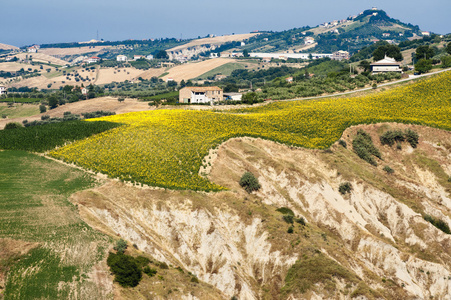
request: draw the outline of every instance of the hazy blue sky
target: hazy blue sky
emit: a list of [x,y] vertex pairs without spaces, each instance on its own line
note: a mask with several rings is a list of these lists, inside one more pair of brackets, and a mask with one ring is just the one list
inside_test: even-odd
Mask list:
[[307,25],[315,26],[323,22],[346,18],[374,6],[384,10],[392,17],[408,23],[419,25],[421,29],[443,34],[451,32],[451,23],[449,15],[451,11],[451,0],[431,0],[427,1],[411,0],[352,0],[348,1],[326,0],[280,0],[228,0],[218,1],[196,0],[187,1],[175,0],[127,0],[3,0],[0,6],[0,42],[20,46],[36,43],[40,44],[58,42],[85,41],[95,38],[98,30],[100,38],[107,40],[142,39],[165,37],[190,38],[212,34],[220,35],[235,33],[245,33],[255,30],[268,30],[279,31]]

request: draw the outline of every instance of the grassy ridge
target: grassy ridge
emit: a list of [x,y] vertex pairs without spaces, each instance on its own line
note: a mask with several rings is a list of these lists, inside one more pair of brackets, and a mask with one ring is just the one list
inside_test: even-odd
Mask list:
[[22,150],[36,152],[42,152],[53,149],[58,146],[61,146],[68,142],[85,138],[98,133],[120,126],[121,124],[102,121],[93,122],[75,121],[66,122],[21,128],[5,130],[0,131],[0,149],[17,150]]
[[76,208],[66,200],[68,196],[77,191],[91,187],[95,184],[94,179],[83,172],[23,151],[0,151],[0,205],[2,213],[0,215],[0,237],[40,243],[39,247],[33,250],[10,269],[5,288],[5,299],[33,299],[37,298],[56,299],[68,299],[70,294],[83,292],[92,294],[94,299],[99,292],[94,283],[85,279],[93,266],[103,257],[110,242],[109,238],[92,229],[79,218]]
[[451,130],[451,72],[447,72],[430,79],[421,81],[411,85],[372,95],[352,98],[328,99],[309,101],[280,102],[261,107],[224,112],[173,110],[161,110],[132,113],[102,118],[102,120],[130,125],[118,128],[70,145],[50,153],[54,157],[76,163],[86,168],[101,172],[113,177],[144,183],[151,185],[176,189],[208,190],[219,190],[224,189],[198,175],[203,159],[210,149],[233,137],[244,136],[259,137],[291,145],[312,148],[326,148],[340,138],[343,131],[349,126],[365,123],[388,122],[415,123]]

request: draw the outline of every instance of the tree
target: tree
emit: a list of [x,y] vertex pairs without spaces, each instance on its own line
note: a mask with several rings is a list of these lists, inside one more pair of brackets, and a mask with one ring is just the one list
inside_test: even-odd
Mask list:
[[157,59],[169,59],[169,57],[166,51],[165,50],[161,50],[157,52],[154,57]]
[[9,122],[11,123],[7,123],[4,128],[5,130],[10,129],[20,128],[24,126],[23,125],[17,122]]
[[248,92],[242,96],[242,102],[248,104],[258,103],[257,102],[257,94],[254,92]]
[[393,45],[388,44],[386,45],[379,46],[375,51],[374,49],[373,55],[374,61],[378,61],[383,59],[386,56],[393,58],[397,61],[402,61],[403,59],[399,46]]
[[137,286],[142,278],[142,272],[138,265],[133,257],[124,254],[120,252],[116,254],[110,252],[107,260],[107,264],[115,275],[115,279],[121,286],[126,287],[133,287]]
[[244,49],[243,52],[243,56],[245,57],[249,57],[249,53],[247,49]]
[[239,182],[240,186],[244,188],[248,193],[251,193],[253,191],[257,191],[261,186],[259,183],[257,178],[250,172],[245,172]]
[[442,67],[444,68],[448,68],[451,67],[451,56],[447,55],[449,56],[443,56],[441,59],[442,63]]
[[425,59],[426,60],[431,59],[435,54],[435,50],[427,45],[422,45],[418,47],[417,48],[415,54],[417,60]]
[[50,96],[48,100],[50,110],[51,109],[53,109],[57,107],[58,106],[58,102],[59,102],[56,96],[55,95],[51,95],[53,96]]
[[449,45],[446,46],[446,52],[449,54],[451,54],[451,42],[447,44]]
[[415,71],[421,74],[424,73],[426,73],[432,69],[432,61],[427,59],[420,59],[415,65]]
[[43,113],[47,111],[46,108],[46,106],[42,104],[39,106],[40,112],[41,113]]
[[359,67],[363,68],[364,70],[364,72],[369,72],[371,69],[370,61],[369,63],[367,60],[364,60],[360,62]]

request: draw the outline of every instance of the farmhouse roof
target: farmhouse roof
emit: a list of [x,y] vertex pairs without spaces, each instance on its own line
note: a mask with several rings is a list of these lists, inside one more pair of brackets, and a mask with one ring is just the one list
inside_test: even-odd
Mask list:
[[213,91],[221,91],[222,89],[216,86],[211,86],[209,87],[185,87],[188,89],[194,92],[198,92]]
[[371,66],[384,65],[395,65],[399,66],[401,64],[398,62],[396,62],[396,60],[392,58],[385,56],[385,58],[376,62],[372,63]]

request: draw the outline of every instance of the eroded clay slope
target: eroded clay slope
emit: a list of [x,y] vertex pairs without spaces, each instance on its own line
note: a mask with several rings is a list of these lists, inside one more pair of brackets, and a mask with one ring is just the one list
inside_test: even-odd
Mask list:
[[[415,126],[392,124],[352,127],[342,134],[348,148],[335,144],[327,151],[292,148],[272,142],[257,139],[241,138],[230,140],[211,152],[209,156],[212,167],[207,170],[209,179],[230,189],[225,193],[202,193],[133,187],[114,181],[95,189],[75,194],[72,199],[77,204],[84,219],[91,225],[115,236],[120,236],[155,258],[195,274],[203,281],[215,287],[206,294],[198,292],[191,297],[199,299],[225,298],[236,296],[240,299],[349,299],[354,297],[396,299],[451,299],[451,238],[422,218],[427,214],[451,224],[451,183],[448,178],[451,174],[451,136],[449,132]],[[357,157],[352,150],[351,144],[358,128],[362,128],[372,135],[374,143],[383,154],[376,168]],[[405,130],[408,126],[420,134],[420,143],[416,149],[403,142],[402,149],[380,145],[379,135],[390,128]],[[258,192],[249,195],[237,184],[244,171],[250,171],[258,177],[262,187]],[[296,221],[303,217],[307,224],[291,223],[276,208],[287,207],[294,212]],[[343,195],[338,191],[340,184],[348,181],[353,187],[351,193]],[[382,169],[389,165],[395,172],[391,175]],[[189,285],[179,295],[191,295]],[[176,300],[177,295],[165,295]],[[291,225],[293,233],[288,232]]]

